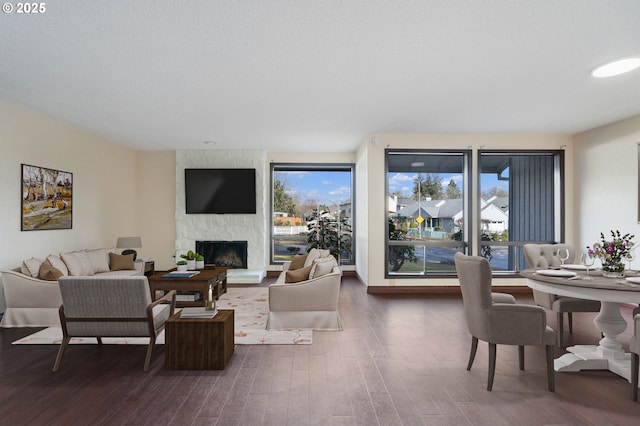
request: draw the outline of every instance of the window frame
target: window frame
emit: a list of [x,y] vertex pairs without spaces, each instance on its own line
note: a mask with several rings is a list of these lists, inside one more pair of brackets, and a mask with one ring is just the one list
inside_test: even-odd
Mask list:
[[356,222],[356,188],[355,184],[356,166],[354,163],[298,163],[272,162],[270,165],[270,175],[269,179],[270,183],[269,212],[270,229],[269,236],[269,247],[270,265],[281,265],[286,261],[278,261],[274,259],[274,237],[275,237],[273,224],[274,210],[274,193],[275,173],[281,171],[301,172],[340,171],[350,172],[350,189],[351,217],[350,215],[352,233],[351,237],[351,258],[347,261],[340,259],[340,265],[355,265],[356,251],[356,240],[355,236]]
[[393,154],[423,154],[444,155],[449,154],[462,156],[463,165],[462,169],[464,190],[462,199],[463,211],[463,226],[464,232],[462,241],[432,241],[426,245],[424,240],[395,242],[389,239],[388,214],[385,215],[384,231],[385,251],[385,279],[432,279],[453,278],[457,276],[455,269],[451,272],[431,271],[426,270],[422,273],[389,273],[389,245],[408,245],[420,247],[424,247],[425,253],[424,261],[426,264],[426,251],[429,247],[462,247],[462,252],[467,254],[473,246],[474,233],[474,222],[472,218],[472,197],[473,193],[471,185],[474,167],[473,160],[473,153],[471,149],[397,149],[387,148],[384,153],[385,169],[385,210],[389,213],[389,172],[389,156]]
[[[566,221],[565,189],[566,185],[565,172],[566,165],[565,156],[565,151],[561,149],[525,149],[521,150],[505,149],[477,150],[477,169],[475,174],[477,181],[476,206],[478,213],[476,223],[477,227],[475,236],[478,243],[476,253],[480,252],[481,246],[500,247],[514,247],[514,251],[521,251],[523,246],[528,243],[543,244],[563,243],[565,241]],[[554,195],[554,214],[558,219],[554,226],[554,239],[547,241],[532,240],[520,241],[501,241],[497,242],[487,241],[482,241],[481,210],[482,188],[482,155],[494,155],[516,156],[531,155],[551,155],[554,159],[554,187],[556,191]],[[523,269],[518,260],[516,255],[515,270],[498,271],[492,270],[492,276],[497,277],[520,277],[519,271]]]

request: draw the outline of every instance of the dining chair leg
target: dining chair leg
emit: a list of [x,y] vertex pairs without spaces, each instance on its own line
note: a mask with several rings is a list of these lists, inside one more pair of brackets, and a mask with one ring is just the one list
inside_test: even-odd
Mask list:
[[555,384],[554,353],[554,345],[546,345],[546,361],[547,365],[548,387],[549,392],[555,392]]
[[638,401],[638,377],[639,371],[640,357],[638,354],[631,352],[631,375],[632,397],[632,401]]
[[573,319],[573,317],[572,312],[569,312],[568,315],[569,333],[572,333]]
[[524,346],[520,345],[518,347],[519,369],[521,370],[524,370],[524,354],[525,356],[524,350]]
[[563,319],[563,313],[559,312],[557,315],[558,339],[558,346],[562,348],[563,347],[563,328],[564,330],[563,324],[564,326]]
[[467,367],[467,370],[470,370],[474,361],[477,349],[478,344],[478,340],[476,337],[472,336],[472,341],[470,355]]
[[489,366],[488,377],[487,390],[491,392],[492,388],[495,373],[496,355],[496,344],[489,343]]

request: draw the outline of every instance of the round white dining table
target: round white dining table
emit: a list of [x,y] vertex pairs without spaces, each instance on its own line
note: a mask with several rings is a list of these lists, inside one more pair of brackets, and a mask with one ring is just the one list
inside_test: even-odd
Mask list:
[[[573,372],[583,370],[608,370],[617,374],[630,381],[631,374],[630,365],[630,354],[624,351],[618,337],[627,328],[627,323],[620,313],[620,303],[640,303],[640,284],[635,284],[624,278],[604,278],[601,271],[591,271],[588,280],[586,273],[581,271],[573,271],[576,276],[570,276],[567,270],[562,269],[557,273],[568,276],[551,276],[552,272],[548,270],[538,270],[528,269],[520,272],[522,276],[526,279],[528,287],[547,293],[577,298],[602,301],[600,311],[594,320],[594,324],[604,337],[599,341],[598,345],[577,345],[566,348],[568,352],[555,360],[554,365],[555,370],[561,372]],[[626,275],[640,279],[640,273],[633,271]]]

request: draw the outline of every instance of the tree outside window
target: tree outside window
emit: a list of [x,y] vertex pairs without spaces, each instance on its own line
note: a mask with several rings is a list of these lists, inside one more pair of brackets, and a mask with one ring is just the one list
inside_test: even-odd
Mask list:
[[280,263],[291,259],[297,254],[302,254],[315,247],[330,249],[336,258],[343,264],[353,264],[354,248],[351,232],[353,225],[353,187],[354,165],[348,164],[272,164],[272,225],[271,263]]

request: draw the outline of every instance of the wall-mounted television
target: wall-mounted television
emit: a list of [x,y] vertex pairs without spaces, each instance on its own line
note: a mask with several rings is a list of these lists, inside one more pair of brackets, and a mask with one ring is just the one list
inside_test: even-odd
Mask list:
[[185,169],[185,197],[187,214],[256,214],[256,178],[255,169]]

